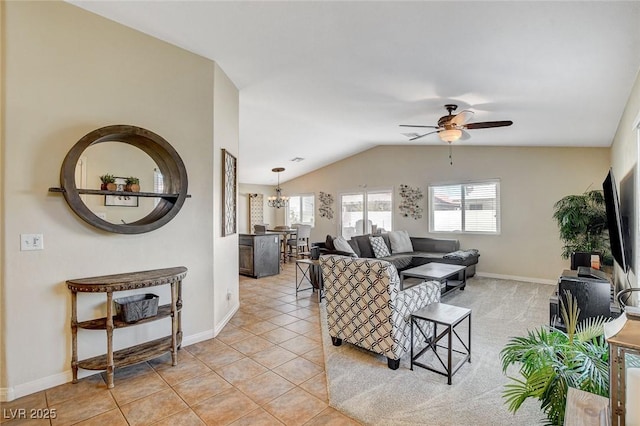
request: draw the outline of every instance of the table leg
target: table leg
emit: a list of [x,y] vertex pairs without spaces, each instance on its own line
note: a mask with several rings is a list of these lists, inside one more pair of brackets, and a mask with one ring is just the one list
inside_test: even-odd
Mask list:
[[414,352],[414,321],[415,321],[413,316],[411,316],[410,340],[410,348],[411,346],[410,355],[410,370],[413,370]]
[[318,302],[319,304],[322,300],[323,294],[323,286],[321,272],[320,267],[318,264],[314,269],[316,277],[316,281],[318,286]]
[[171,286],[171,307],[172,327],[171,346],[172,366],[177,366],[177,338],[178,328],[177,305],[177,294],[176,283],[172,281]]
[[470,312],[468,318],[469,318],[468,337],[468,353],[469,355],[468,362],[471,363],[471,313]]
[[183,303],[182,298],[182,281],[177,281],[177,299],[176,303],[177,317],[177,348],[180,349],[182,341],[183,334],[182,329],[182,323],[181,319],[182,315],[182,307]]
[[78,383],[78,366],[77,343],[77,329],[78,331],[77,322],[77,292],[72,290],[72,305],[71,320],[72,342],[72,358],[71,362],[72,372],[73,376],[72,383]]
[[448,362],[447,360],[448,367],[447,369],[448,385],[451,385],[452,379],[452,346],[453,340],[452,342],[453,329],[452,325],[449,325],[448,328]]
[[107,387],[110,389],[114,387],[114,371],[115,369],[113,351],[113,330],[114,326],[113,319],[113,292],[110,291],[106,293],[107,295],[106,323],[107,343],[107,363],[106,367],[107,383]]

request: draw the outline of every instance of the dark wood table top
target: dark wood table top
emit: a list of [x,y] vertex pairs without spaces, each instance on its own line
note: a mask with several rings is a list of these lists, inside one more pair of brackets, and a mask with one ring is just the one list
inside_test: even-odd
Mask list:
[[466,268],[465,266],[433,262],[409,269],[400,272],[401,276],[408,276],[429,279],[442,280],[458,273]]
[[174,282],[180,281],[186,276],[187,268],[182,266],[177,267],[125,273],[68,280],[67,287],[71,290],[82,292],[103,292],[128,290],[173,283]]

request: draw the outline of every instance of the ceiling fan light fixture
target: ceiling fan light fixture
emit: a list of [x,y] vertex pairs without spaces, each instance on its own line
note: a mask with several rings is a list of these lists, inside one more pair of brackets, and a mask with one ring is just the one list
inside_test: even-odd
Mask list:
[[462,135],[462,130],[458,129],[446,129],[438,132],[440,138],[444,141],[449,143],[454,142],[460,139]]

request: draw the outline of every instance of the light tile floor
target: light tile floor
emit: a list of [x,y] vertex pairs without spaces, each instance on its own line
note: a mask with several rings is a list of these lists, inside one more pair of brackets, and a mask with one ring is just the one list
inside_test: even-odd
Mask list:
[[[280,275],[256,279],[240,276],[240,309],[216,338],[181,348],[179,352],[179,364],[172,368],[169,354],[148,362],[116,370],[114,389],[107,390],[104,374],[91,375],[75,384],[69,383],[2,404],[2,426],[25,425],[175,425],[359,425],[354,421],[329,406],[317,298],[317,293],[308,291],[295,295],[295,263],[284,264]],[[55,411],[54,419],[20,419],[21,408],[28,418],[32,413],[41,415]]]

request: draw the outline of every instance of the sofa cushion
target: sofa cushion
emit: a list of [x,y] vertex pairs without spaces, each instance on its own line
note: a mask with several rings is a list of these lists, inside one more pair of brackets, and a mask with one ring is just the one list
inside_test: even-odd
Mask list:
[[388,256],[391,254],[384,240],[381,236],[370,236],[369,238],[372,249],[376,258],[382,258]]
[[400,253],[406,253],[414,251],[412,243],[407,231],[403,230],[398,231],[392,231],[388,233],[388,237],[390,241],[391,251],[393,254]]
[[455,251],[460,249],[459,242],[458,240],[446,239],[440,239],[424,237],[411,237],[411,239],[414,251],[418,252],[422,252],[441,253],[443,254]]
[[416,266],[420,266],[413,264],[413,256],[410,254],[392,254],[380,260],[385,260],[395,266],[398,271],[400,271]]
[[360,249],[356,241],[352,239],[348,239],[350,240],[347,240],[348,244],[350,245],[352,249],[355,253],[357,257],[362,257],[361,254]]
[[364,235],[360,235],[351,237],[351,241],[358,245],[359,251],[359,256],[365,258],[375,258],[371,244],[369,238],[369,234]]
[[344,252],[352,253],[357,256],[357,254],[350,245],[345,238],[341,236],[337,236],[337,237],[333,239],[333,244],[336,250]]

